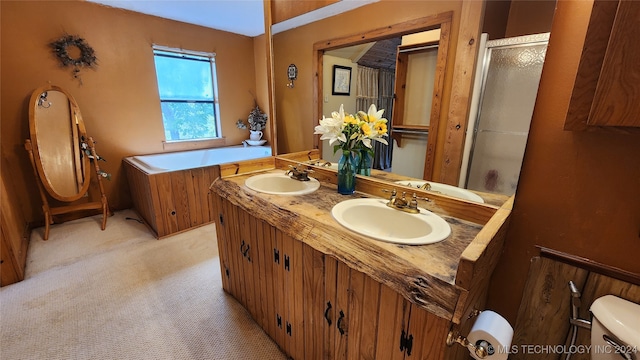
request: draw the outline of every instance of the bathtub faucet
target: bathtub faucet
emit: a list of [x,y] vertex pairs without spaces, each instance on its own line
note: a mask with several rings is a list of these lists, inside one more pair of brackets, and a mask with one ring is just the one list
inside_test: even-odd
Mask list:
[[289,170],[285,171],[285,175],[289,175],[292,179],[300,181],[308,181],[310,180],[308,176],[309,173],[314,171],[308,168],[304,169],[299,169],[295,166],[289,165]]

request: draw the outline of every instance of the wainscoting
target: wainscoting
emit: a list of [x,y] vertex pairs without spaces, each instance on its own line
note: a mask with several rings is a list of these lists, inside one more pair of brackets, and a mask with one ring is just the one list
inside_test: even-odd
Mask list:
[[[569,348],[571,334],[569,321],[571,309],[571,298],[568,282],[573,281],[581,294],[581,302],[579,318],[591,320],[589,309],[594,300],[604,295],[611,294],[640,304],[640,274],[634,274],[593,262],[589,260],[543,248],[540,256],[532,259],[529,272],[514,331],[512,347],[518,350],[509,356],[509,360],[522,359],[530,360],[534,359],[555,360],[565,359],[566,355],[552,352],[538,353],[527,351],[526,345],[559,345]],[[591,331],[579,328],[575,345],[590,345]],[[586,352],[571,354],[571,360],[590,360],[591,353]]]
[[123,161],[135,209],[153,231],[159,239],[182,231],[213,222],[215,214],[215,210],[208,194],[210,185],[219,175],[218,166],[213,166],[153,174],[148,174],[127,161]]

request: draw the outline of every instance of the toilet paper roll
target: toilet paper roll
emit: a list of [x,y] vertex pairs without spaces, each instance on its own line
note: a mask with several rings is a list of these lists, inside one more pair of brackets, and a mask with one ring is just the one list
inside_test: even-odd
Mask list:
[[[470,343],[475,346],[483,346],[487,349],[488,355],[483,359],[500,360],[506,360],[508,356],[510,346],[513,335],[513,329],[507,320],[500,315],[492,311],[485,310],[479,314],[467,338]],[[474,352],[470,350],[471,354],[474,359],[481,359]]]

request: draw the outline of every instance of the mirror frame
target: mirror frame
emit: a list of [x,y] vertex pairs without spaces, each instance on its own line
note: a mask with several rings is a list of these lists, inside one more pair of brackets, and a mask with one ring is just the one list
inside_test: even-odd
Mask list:
[[[442,13],[420,18],[393,25],[370,30],[363,34],[357,34],[316,42],[313,46],[312,68],[317,69],[314,78],[314,92],[313,96],[314,102],[314,119],[321,119],[323,111],[323,103],[322,98],[324,89],[322,81],[323,67],[323,56],[325,51],[342,47],[362,44],[429,30],[441,29],[440,39],[438,45],[437,73],[434,85],[433,101],[430,118],[437,121],[430,126],[427,142],[427,151],[424,169],[424,179],[431,180],[435,163],[435,152],[438,135],[438,123],[447,121],[441,118],[443,92],[448,50],[450,45],[450,32],[453,16],[453,11]],[[313,146],[322,152],[322,144],[319,140],[319,135],[315,135]],[[396,105],[394,98],[394,109]],[[393,138],[389,134],[389,139]]]
[[[29,127],[31,144],[33,151],[34,162],[40,181],[47,193],[55,199],[65,202],[71,202],[79,199],[85,195],[89,188],[90,182],[90,161],[88,156],[81,156],[80,142],[81,136],[88,140],[83,120],[77,103],[71,94],[59,87],[54,85],[47,85],[38,88],[32,93],[29,104]],[[49,91],[57,91],[63,93],[67,98],[69,102],[70,114],[69,122],[72,133],[73,149],[73,156],[81,167],[79,170],[76,164],[76,180],[82,176],[83,181],[77,193],[72,196],[66,196],[58,194],[54,188],[42,164],[42,159],[39,146],[37,126],[36,112],[41,94]]]

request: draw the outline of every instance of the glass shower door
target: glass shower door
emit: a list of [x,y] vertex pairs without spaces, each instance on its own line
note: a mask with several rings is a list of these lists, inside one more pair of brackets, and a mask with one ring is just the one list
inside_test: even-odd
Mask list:
[[548,33],[519,37],[487,41],[487,46],[484,61],[482,88],[478,115],[475,124],[474,138],[469,160],[466,188],[479,191],[511,195],[515,193],[525,148],[548,41]]

